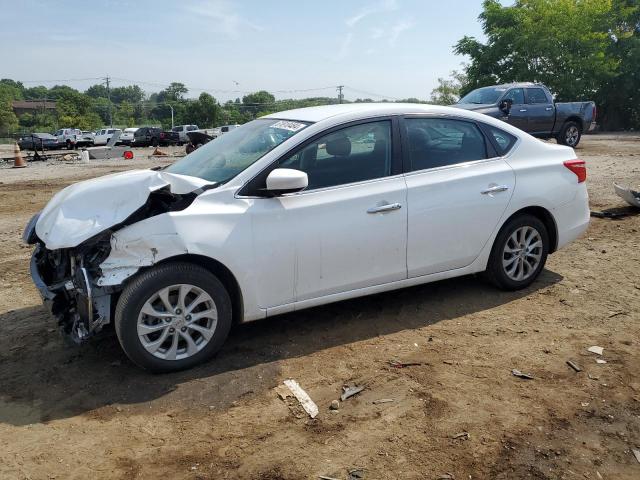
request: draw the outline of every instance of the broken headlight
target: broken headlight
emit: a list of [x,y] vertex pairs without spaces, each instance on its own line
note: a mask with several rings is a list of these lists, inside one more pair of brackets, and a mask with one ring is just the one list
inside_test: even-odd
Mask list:
[[34,214],[27,224],[25,228],[23,233],[22,238],[23,243],[30,245],[37,243],[37,237],[35,229],[38,220],[40,216],[41,212]]

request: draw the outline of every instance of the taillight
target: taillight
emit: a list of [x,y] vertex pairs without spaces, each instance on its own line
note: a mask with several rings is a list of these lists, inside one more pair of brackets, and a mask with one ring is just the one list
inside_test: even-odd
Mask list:
[[578,178],[578,183],[581,183],[585,181],[587,176],[586,167],[586,163],[582,160],[576,159],[574,160],[569,160],[564,162],[564,166],[574,173]]

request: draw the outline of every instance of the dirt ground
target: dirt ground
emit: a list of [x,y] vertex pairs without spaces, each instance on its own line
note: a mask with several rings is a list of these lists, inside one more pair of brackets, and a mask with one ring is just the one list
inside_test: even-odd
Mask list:
[[[19,242],[24,224],[57,191],[74,181],[137,167],[147,167],[172,161],[140,158],[130,161],[37,165],[19,171],[0,167],[0,479],[170,478],[201,479],[316,479],[322,475],[343,480],[358,467],[366,479],[640,479],[640,465],[631,450],[640,448],[640,212],[631,212],[612,191],[613,180],[640,186],[640,135],[601,135],[586,137],[577,152],[588,164],[591,208],[627,210],[632,214],[619,220],[593,219],[586,236],[550,257],[541,278],[525,291],[509,293],[496,290],[472,276],[334,304],[236,327],[216,359],[195,369],[173,375],[149,375],[129,363],[114,336],[79,347],[65,346],[42,306],[28,274],[29,248]],[[281,400],[274,389],[288,378],[295,378],[321,408],[315,421],[308,418],[293,399]],[[328,407],[349,382],[366,386],[364,392],[343,402],[336,412]],[[401,369],[388,366],[391,359],[422,364]],[[586,351],[592,344],[605,348],[602,358]],[[511,375],[514,368],[533,375],[533,381]],[[568,359],[583,367],[578,374],[567,365]]]

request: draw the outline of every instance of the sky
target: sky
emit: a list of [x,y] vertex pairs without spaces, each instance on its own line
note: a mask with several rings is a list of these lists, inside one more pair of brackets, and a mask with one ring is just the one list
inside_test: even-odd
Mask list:
[[93,0],[89,1],[61,0],[0,0],[0,77],[22,81],[26,86],[64,84],[83,90],[109,75],[113,86],[137,83],[147,92],[158,91],[173,81],[183,82],[190,90],[189,97],[206,90],[222,102],[258,90],[268,90],[280,98],[297,98],[313,96],[336,96],[336,85],[344,85],[345,98],[395,99],[413,97],[428,99],[439,77],[446,77],[466,59],[453,53],[454,44],[465,35],[484,38],[477,18],[481,10],[481,0],[171,0]]

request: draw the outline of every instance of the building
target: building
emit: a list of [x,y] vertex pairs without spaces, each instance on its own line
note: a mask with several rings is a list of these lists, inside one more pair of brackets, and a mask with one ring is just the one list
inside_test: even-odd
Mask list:
[[56,101],[42,100],[21,100],[12,102],[12,106],[14,113],[18,116],[27,113],[33,114],[42,113],[46,111],[53,112],[56,108]]

